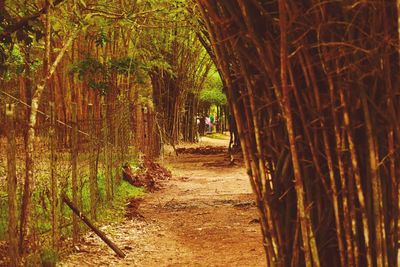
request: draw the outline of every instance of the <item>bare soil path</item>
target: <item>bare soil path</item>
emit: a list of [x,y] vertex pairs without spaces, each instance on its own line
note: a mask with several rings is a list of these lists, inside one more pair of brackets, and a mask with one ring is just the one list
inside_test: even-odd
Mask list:
[[[122,224],[109,225],[102,228],[110,237],[128,256],[124,259],[118,259],[112,251],[95,236],[91,233],[85,237],[85,243],[80,246],[81,252],[70,255],[61,262],[58,266],[197,266],[265,266],[265,258],[262,246],[260,229],[257,219],[257,213],[250,185],[244,167],[240,162],[234,165],[229,165],[229,158],[225,152],[214,154],[182,154],[177,157],[169,156],[162,163],[173,172],[173,177],[162,184],[163,189],[147,195],[141,203],[138,211],[144,217],[128,220]],[[227,140],[221,140],[204,138],[199,146],[222,146],[227,147]]]

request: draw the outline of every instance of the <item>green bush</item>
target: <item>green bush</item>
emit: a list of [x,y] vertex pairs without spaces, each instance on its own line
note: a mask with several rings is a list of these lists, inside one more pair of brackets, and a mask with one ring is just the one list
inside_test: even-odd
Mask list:
[[46,267],[55,267],[58,260],[58,253],[54,250],[50,248],[44,248],[40,254],[41,264],[41,266]]

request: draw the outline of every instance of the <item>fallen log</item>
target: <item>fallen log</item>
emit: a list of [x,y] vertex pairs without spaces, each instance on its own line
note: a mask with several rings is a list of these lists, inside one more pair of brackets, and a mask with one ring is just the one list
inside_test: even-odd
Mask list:
[[119,257],[123,258],[126,256],[108,237],[92,223],[90,221],[86,216],[79,211],[79,210],[64,193],[62,197],[63,200],[79,218],[91,229],[112,249]]

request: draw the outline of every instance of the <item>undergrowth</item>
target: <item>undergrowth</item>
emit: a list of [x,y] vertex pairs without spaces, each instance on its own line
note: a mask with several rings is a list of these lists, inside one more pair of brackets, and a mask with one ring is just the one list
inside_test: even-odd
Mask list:
[[215,139],[225,140],[229,139],[229,136],[225,134],[219,133],[207,133],[207,135],[206,136],[210,138]]
[[[105,177],[103,172],[99,171],[97,178],[98,184],[97,221],[95,222],[97,225],[115,222],[121,222],[124,218],[126,206],[129,199],[141,196],[146,192],[142,187],[136,187],[122,180],[119,185],[114,184],[114,190],[113,201],[109,202],[106,201],[105,184]],[[36,188],[33,194],[33,213],[35,232],[44,240],[42,245],[46,246],[50,239],[51,229],[51,202],[50,185],[40,187]],[[60,212],[59,219],[61,227],[61,232],[63,237],[68,237],[72,235],[72,212],[70,208],[59,200]],[[0,191],[0,240],[6,240],[8,227],[8,208],[7,193],[1,190]],[[90,200],[89,183],[89,177],[85,175],[81,176],[82,182],[82,211],[85,215],[89,215]],[[72,200],[71,183],[69,180],[66,185],[66,194]],[[21,193],[19,190],[18,195],[18,209],[20,209],[21,197]],[[84,231],[88,229],[82,221],[80,228]],[[49,179],[49,177],[38,177],[38,179]],[[115,172],[112,176],[115,177]]]

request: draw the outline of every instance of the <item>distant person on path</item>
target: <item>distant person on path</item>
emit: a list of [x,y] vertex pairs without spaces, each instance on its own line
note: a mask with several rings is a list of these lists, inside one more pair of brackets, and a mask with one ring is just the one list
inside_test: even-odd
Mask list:
[[198,115],[196,118],[196,131],[195,142],[200,142],[201,140],[201,119]]
[[221,132],[220,122],[218,116],[216,116],[215,119],[215,124],[216,132],[219,133]]
[[229,113],[228,119],[230,135],[229,147],[228,150],[231,151],[233,147],[234,148],[239,148],[240,146],[240,142],[238,134],[237,127],[234,117],[230,114]]
[[214,120],[214,117],[211,113],[210,118],[210,131],[212,134],[213,130]]
[[207,130],[207,132],[210,132],[211,126],[211,122],[209,117],[207,115],[205,118],[205,122]]

